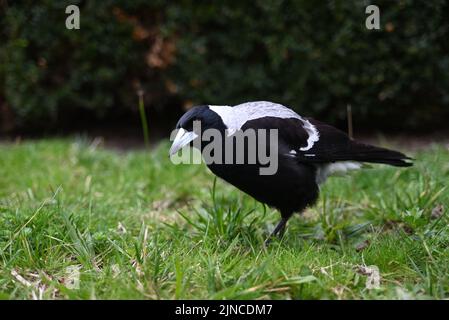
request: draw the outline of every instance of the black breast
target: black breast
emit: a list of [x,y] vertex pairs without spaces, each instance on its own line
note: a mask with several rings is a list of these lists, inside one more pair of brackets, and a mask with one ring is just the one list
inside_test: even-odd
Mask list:
[[[318,196],[318,187],[315,180],[316,170],[313,165],[299,163],[295,158],[288,155],[287,146],[283,146],[282,138],[279,142],[279,153],[276,154],[278,166],[276,173],[272,175],[260,175],[260,169],[262,166],[258,160],[255,164],[248,163],[248,153],[249,147],[246,143],[244,149],[245,155],[243,164],[236,164],[235,151],[234,152],[233,163],[211,164],[207,164],[211,171],[219,177],[261,202],[280,210],[282,215],[290,215],[294,212],[302,211],[306,207],[314,203]],[[222,161],[224,162],[226,154],[224,153]]]

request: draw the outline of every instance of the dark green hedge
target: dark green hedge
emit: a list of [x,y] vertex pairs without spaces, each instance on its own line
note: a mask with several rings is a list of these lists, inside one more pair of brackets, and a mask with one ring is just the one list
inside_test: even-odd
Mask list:
[[[136,91],[141,87],[145,93],[146,105],[154,111],[156,122],[178,117],[176,104],[233,104],[250,100],[271,100],[290,105],[301,113],[335,123],[344,119],[347,103],[353,106],[356,125],[407,130],[444,126],[449,115],[449,4],[442,0],[426,1],[412,0],[371,2],[381,8],[381,30],[366,30],[365,25],[365,8],[369,1],[230,1],[221,3],[208,1],[114,1],[110,0],[68,1],[4,1],[1,14],[0,85],[0,123],[5,127],[39,127],[58,126],[67,118],[75,120],[78,113],[88,111],[93,117],[118,116],[137,112]],[[76,31],[65,29],[65,7],[69,4],[78,4],[81,10],[81,29]]]

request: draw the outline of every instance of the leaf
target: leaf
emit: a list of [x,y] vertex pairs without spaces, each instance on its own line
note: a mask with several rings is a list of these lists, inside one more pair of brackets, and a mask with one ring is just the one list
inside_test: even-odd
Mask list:
[[309,275],[305,276],[301,276],[293,277],[289,278],[279,284],[282,286],[289,285],[294,285],[312,282],[317,280],[318,279],[314,276],[312,275]]
[[80,281],[80,272],[81,266],[79,265],[71,265],[73,266],[68,266],[65,271],[65,277],[63,281],[64,285],[69,289],[75,290],[79,289]]
[[370,290],[373,289],[380,289],[380,278],[381,280],[379,269],[377,266],[373,265],[369,266],[359,266],[357,270],[357,272],[363,275],[366,275],[367,277],[365,285],[366,289]]
[[441,217],[443,215],[444,211],[444,206],[441,204],[438,205],[432,209],[431,215],[431,219],[437,219]]

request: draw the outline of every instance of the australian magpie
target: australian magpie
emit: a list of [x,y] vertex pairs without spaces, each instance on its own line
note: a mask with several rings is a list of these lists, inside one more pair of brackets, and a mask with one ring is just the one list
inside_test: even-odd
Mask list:
[[[229,151],[224,148],[226,140],[232,139],[236,133],[251,130],[260,131],[264,128],[267,135],[271,128],[277,131],[276,159],[279,166],[274,174],[261,174],[260,168],[265,165],[258,160],[254,162],[233,163],[233,161],[218,161],[207,163],[210,170],[216,175],[261,202],[279,210],[282,218],[270,236],[283,235],[288,219],[296,212],[300,213],[307,207],[314,204],[318,197],[319,187],[330,175],[360,168],[364,162],[386,164],[399,167],[407,167],[412,165],[410,158],[399,152],[362,143],[352,139],[345,133],[333,127],[310,118],[302,117],[287,107],[273,102],[257,101],[230,106],[203,105],[192,108],[181,117],[176,126],[178,130],[170,151],[171,156],[188,144],[196,145],[203,152],[214,140],[201,139],[201,135],[208,129],[214,129],[222,134],[218,146],[223,148],[220,157],[224,159]],[[233,146],[231,159],[236,160],[239,151],[244,153],[245,158],[254,151],[254,144],[260,148],[269,148],[270,143],[259,146],[261,136],[257,136],[256,141],[245,143],[243,149]],[[195,132],[194,127],[195,120],[201,125],[200,132]]]

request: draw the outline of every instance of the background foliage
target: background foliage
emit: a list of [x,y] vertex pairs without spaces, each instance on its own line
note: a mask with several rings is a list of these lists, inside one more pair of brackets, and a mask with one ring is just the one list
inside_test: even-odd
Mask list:
[[[347,103],[352,105],[358,127],[406,130],[427,129],[445,125],[444,121],[449,115],[449,21],[446,17],[449,7],[447,1],[375,1],[381,12],[381,30],[366,30],[365,25],[365,8],[370,1],[247,1],[243,2],[153,1],[114,1],[110,0],[68,1],[0,1],[0,125],[2,130],[33,128],[38,129],[61,126],[86,119],[119,118],[137,115],[137,91],[142,88],[153,125],[161,124],[172,125],[184,108],[196,104],[234,104],[250,100],[273,100],[291,106],[301,113],[337,124],[344,122]],[[65,6],[76,3],[81,9],[81,30],[65,29]]]

